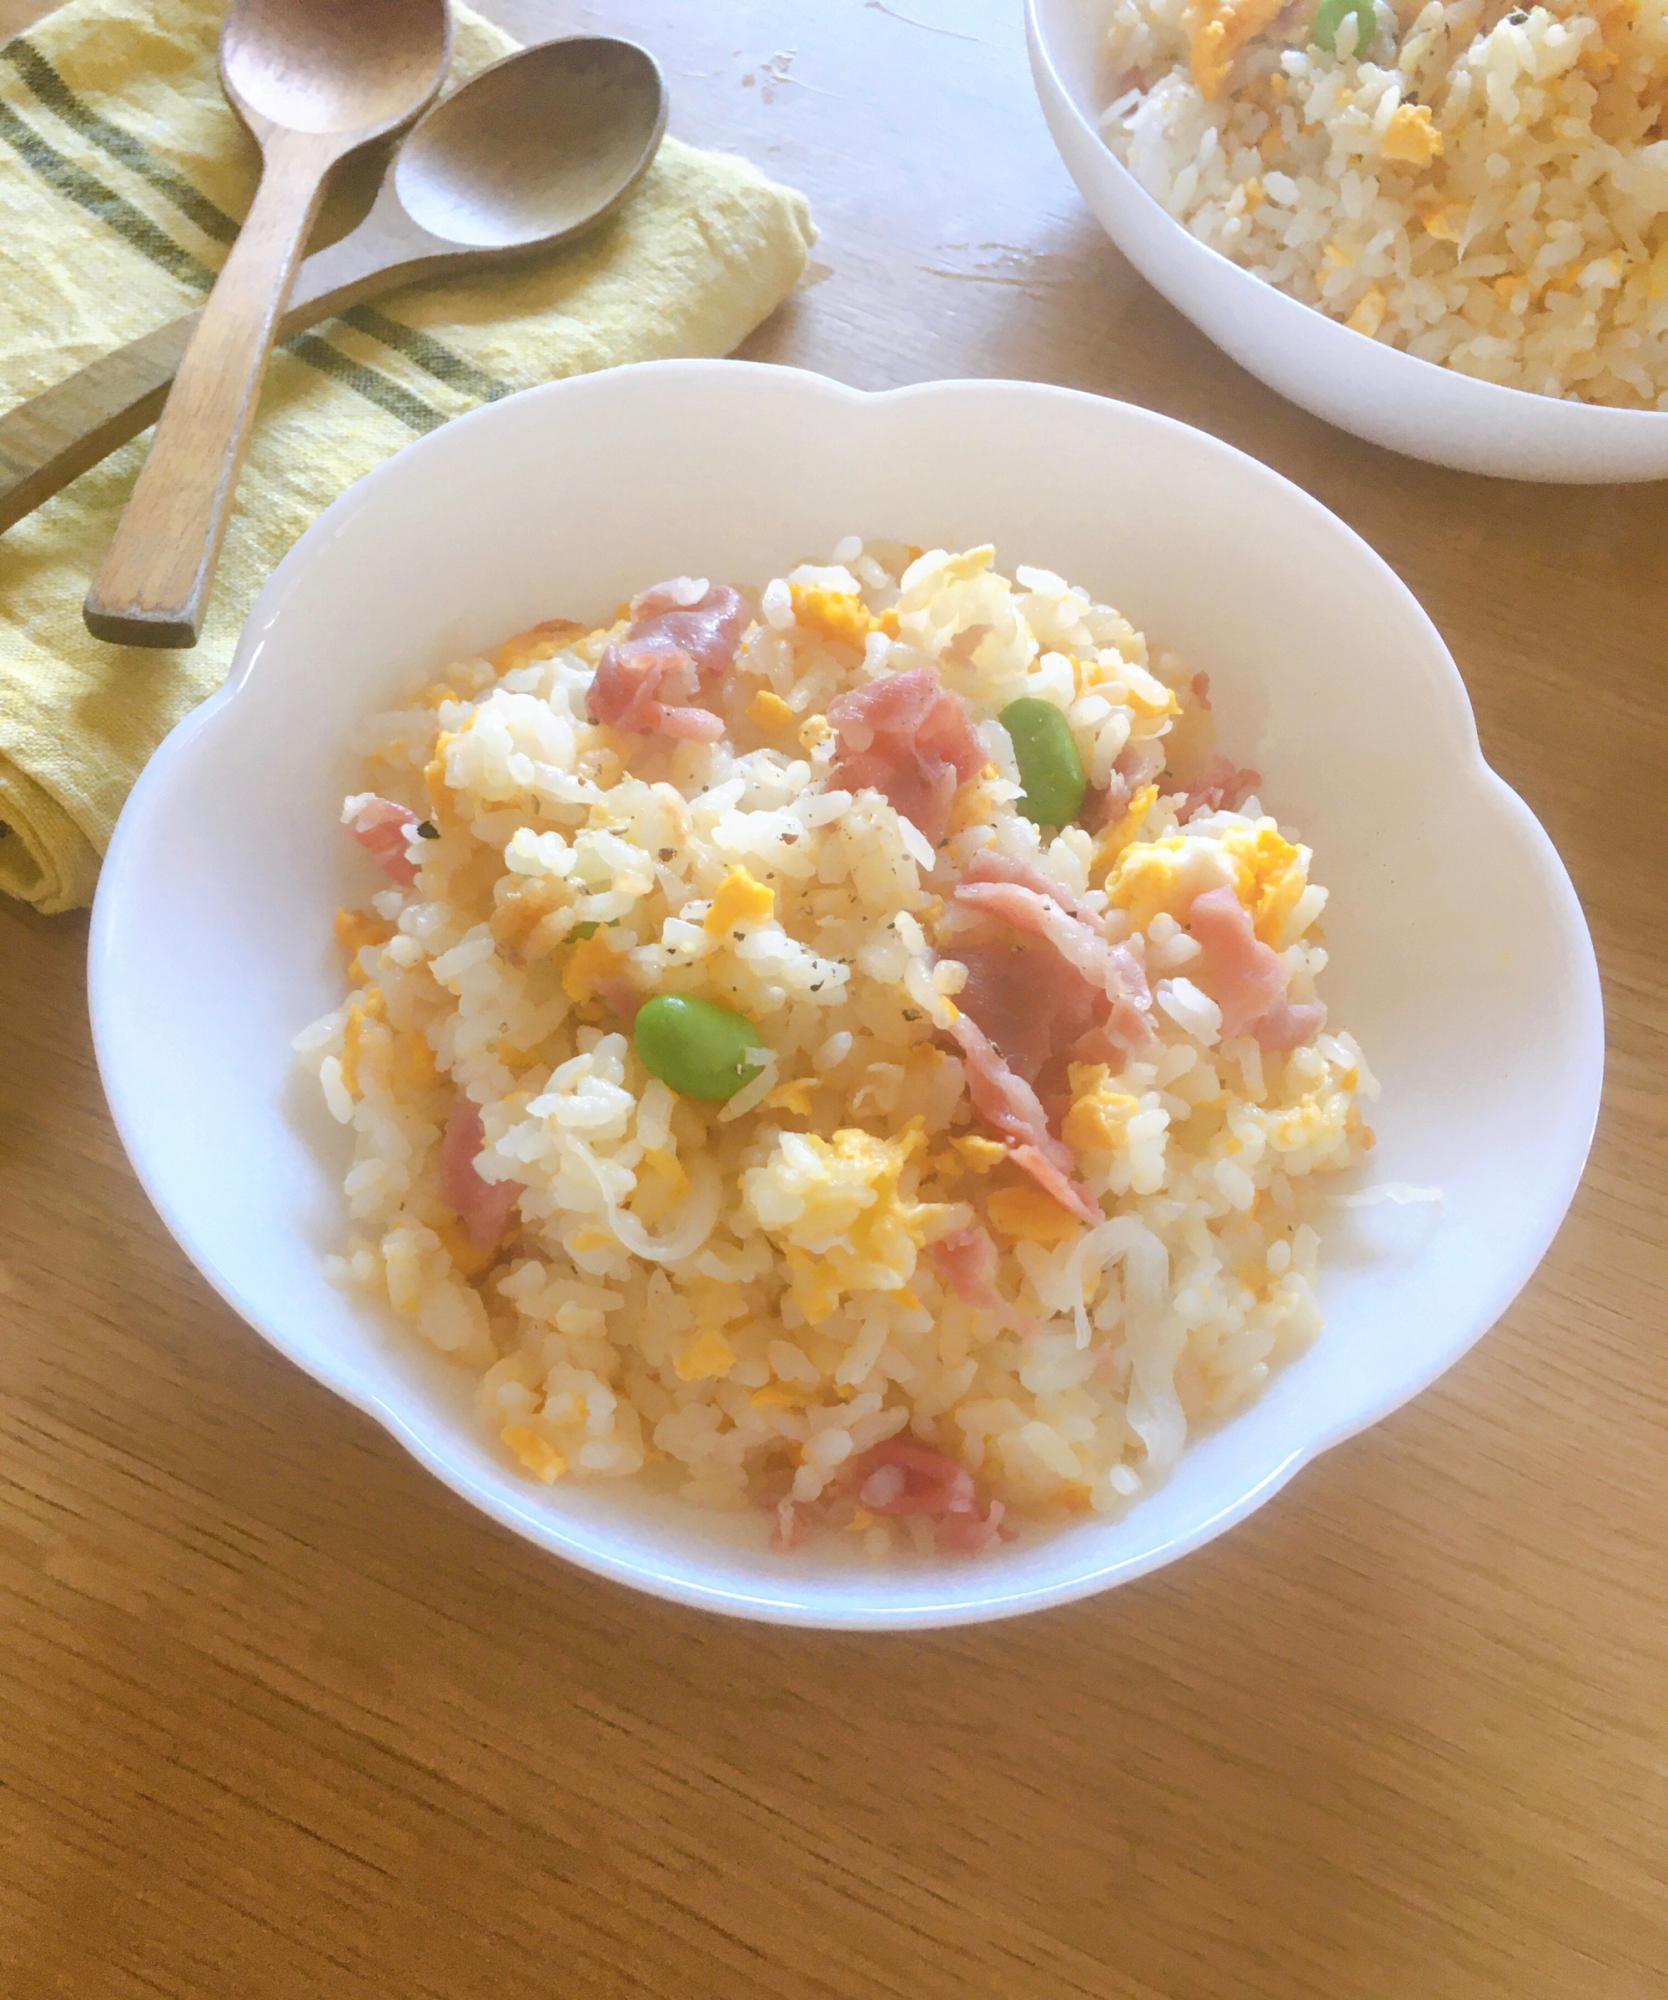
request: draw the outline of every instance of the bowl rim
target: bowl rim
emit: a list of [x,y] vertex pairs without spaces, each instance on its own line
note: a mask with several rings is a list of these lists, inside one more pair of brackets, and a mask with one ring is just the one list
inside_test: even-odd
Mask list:
[[[1091,141],[1121,188],[1158,220],[1169,243],[1199,271],[1225,277],[1232,288],[1256,287],[1260,297],[1273,297],[1285,308],[1329,329],[1323,336],[1342,354],[1361,359],[1361,349],[1344,349],[1338,342],[1365,339],[1342,322],[1259,277],[1195,235],[1160,203],[1116,156],[1066,80],[1043,21],[1047,0],[1025,0],[1026,29],[1033,70],[1044,70],[1060,104],[1084,137]],[[1374,364],[1393,376],[1400,372],[1412,387],[1436,374],[1453,392],[1475,402],[1480,417],[1490,413],[1505,423],[1535,422],[1549,410],[1561,411],[1566,424],[1572,412],[1595,430],[1602,427],[1638,435],[1649,429],[1668,435],[1668,411],[1636,409],[1590,402],[1574,397],[1554,397],[1469,375],[1377,341],[1367,341],[1383,358]]]
[[[170,1233],[212,1288],[261,1338],[327,1389],[374,1419],[449,1490],[503,1527],[592,1573],[690,1607],[816,1630],[914,1631],[984,1622],[1070,1603],[1164,1567],[1247,1517],[1321,1453],[1368,1428],[1429,1387],[1495,1324],[1538,1266],[1560,1226],[1582,1176],[1596,1118],[1604,1060],[1602,1001],[1592,943],[1576,893],[1548,835],[1528,807],[1483,758],[1473,713],[1455,662],[1433,623],[1389,564],[1341,518],[1272,468],[1210,434],[1140,406],[1053,385],[994,378],[953,378],[876,391],[861,391],[810,371],[732,360],[666,360],[631,364],[540,385],[469,412],[400,451],[354,483],[321,513],[274,568],[247,617],[226,682],[172,730],[141,773],[114,829],[93,906],[88,948],[89,1009],[99,1070],[119,1136],[142,1186]],[[1530,848],[1563,930],[1578,947],[1580,1006],[1567,1032],[1572,1051],[1579,1047],[1584,1117],[1545,1199],[1523,1257],[1501,1273],[1485,1307],[1443,1358],[1371,1405],[1353,1409],[1272,1466],[1246,1490],[1188,1531],[1148,1550],[1047,1581],[994,1589],[979,1584],[976,1564],[946,1570],[943,1602],[836,1607],[815,1601],[821,1572],[806,1572],[810,1601],[757,1596],[623,1555],[534,1510],[486,1490],[447,1456],[448,1418],[418,1428],[383,1399],[294,1345],[257,1301],[221,1272],[160,1172],[167,1147],[147,1140],[143,1088],[130,1090],[119,1056],[122,983],[112,937],[128,900],[148,890],[134,858],[142,826],[251,677],[319,545],[423,466],[425,453],[465,425],[483,431],[516,419],[512,405],[630,392],[633,379],[680,377],[692,384],[745,378],[854,407],[957,397],[1043,399],[1102,408],[1234,464],[1236,475],[1272,481],[1348,539],[1406,605],[1450,678],[1462,737],[1464,776],[1510,816],[1514,838]]]

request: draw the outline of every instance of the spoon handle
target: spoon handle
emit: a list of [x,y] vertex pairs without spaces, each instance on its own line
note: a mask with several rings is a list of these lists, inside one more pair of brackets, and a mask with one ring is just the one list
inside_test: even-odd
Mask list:
[[0,533],[150,425],[162,409],[169,387],[199,320],[195,311],[96,360],[0,417]]
[[190,647],[198,639],[278,321],[331,167],[341,155],[338,141],[304,133],[274,131],[255,201],[200,314],[150,450],[83,611],[88,628],[100,640],[152,647]]
[[[200,320],[200,310],[185,315],[105,355],[0,416],[0,534],[155,421]],[[374,213],[348,236],[307,258],[300,267],[289,306],[277,327],[280,342],[363,300],[409,282],[491,259],[495,252],[451,247],[425,235],[403,216],[384,220]]]

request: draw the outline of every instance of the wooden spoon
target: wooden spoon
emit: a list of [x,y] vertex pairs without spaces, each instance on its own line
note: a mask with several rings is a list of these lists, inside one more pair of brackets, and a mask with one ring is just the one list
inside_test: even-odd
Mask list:
[[[367,298],[414,280],[457,275],[478,266],[554,249],[616,212],[651,164],[666,126],[667,96],[659,70],[646,50],[609,38],[576,38],[529,47],[480,74],[427,114],[405,139],[370,214],[348,237],[304,260],[277,333],[280,341]],[[99,359],[0,417],[0,533],[155,421],[201,316],[195,311]]]
[[451,60],[451,21],[446,0],[232,0],[220,38],[220,74],[227,97],[262,149],[263,171],[253,204],[204,307],[144,466],[83,612],[89,629],[100,639],[157,648],[196,644],[277,324],[332,171],[355,150],[406,128],[435,97]]

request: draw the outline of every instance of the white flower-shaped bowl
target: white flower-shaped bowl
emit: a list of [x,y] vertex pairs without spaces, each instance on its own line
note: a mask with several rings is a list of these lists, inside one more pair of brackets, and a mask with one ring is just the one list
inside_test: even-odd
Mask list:
[[[449,424],[360,481],[302,536],[257,601],[226,686],[171,734],[134,789],[106,860],[91,932],[91,1001],[99,1061],[121,1135],[153,1202],[190,1257],[237,1311],[298,1365],[385,1425],[423,1464],[498,1522],[575,1563],[682,1602],[773,1621],[893,1629],[989,1618],[1066,1601],[1154,1569],[1214,1536],[1276,1492],[1306,1461],[1390,1412],[1448,1368],[1502,1312],[1541,1257],[1578,1183],[1603,1065],[1600,1001],[1589,937],[1565,871],[1534,817],[1482,761],[1464,688],[1438,634],[1388,567],[1316,501],[1223,444],[1145,411],[1054,388],[998,382],[941,383],[871,396],[783,368],[685,361],[621,369],[526,392]],[[848,1550],[770,1553],[758,1521],[716,1517],[623,1483],[536,1485],[514,1468],[473,1413],[473,1384],[398,1322],[328,1284],[320,1261],[342,1236],[345,1140],[292,1070],[291,1038],[344,990],[331,917],[372,885],[338,823],[340,799],[360,783],[345,746],[355,725],[417,678],[546,616],[600,619],[633,590],[668,573],[763,581],[853,531],[958,547],[994,540],[1000,563],[1047,565],[1092,588],[1211,676],[1224,745],[1263,774],[1265,802],[1314,843],[1316,877],[1330,886],[1328,1001],[1367,1047],[1384,1083],[1372,1177],[1442,1187],[1441,1207],[1325,1210],[1324,1335],[1239,1416],[1190,1445],[1173,1479],[1123,1517],[1026,1537],[985,1558],[865,1567]]]
[[1612,408],[1536,395],[1471,378],[1360,335],[1265,283],[1194,237],[1140,186],[1099,137],[1097,119],[1108,97],[1101,56],[1103,0],[1027,0],[1027,32],[1033,74],[1044,114],[1063,161],[1094,215],[1138,272],[1218,346],[1271,388],[1316,415],[1373,443],[1460,470],[1528,480],[1574,483],[1629,482],[1668,478],[1668,413]]

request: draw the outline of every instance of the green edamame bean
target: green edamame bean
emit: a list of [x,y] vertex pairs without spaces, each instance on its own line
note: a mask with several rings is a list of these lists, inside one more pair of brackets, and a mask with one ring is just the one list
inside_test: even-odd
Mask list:
[[1061,827],[1074,823],[1082,809],[1086,790],[1086,776],[1071,730],[1063,712],[1048,700],[1024,696],[1008,704],[999,717],[1011,738],[1024,794],[1018,802],[1019,811],[1039,825]]
[[661,994],[647,1001],[638,1012],[633,1026],[636,1051],[650,1072],[682,1096],[718,1103],[727,1100],[760,1073],[760,1066],[744,1062],[745,1051],[761,1046],[758,1030],[747,1018],[699,997]]
[[1327,52],[1335,52],[1337,36],[1346,16],[1353,13],[1358,23],[1356,44],[1354,53],[1357,58],[1365,56],[1378,30],[1373,0],[1319,0],[1313,22],[1312,33],[1314,42]]

